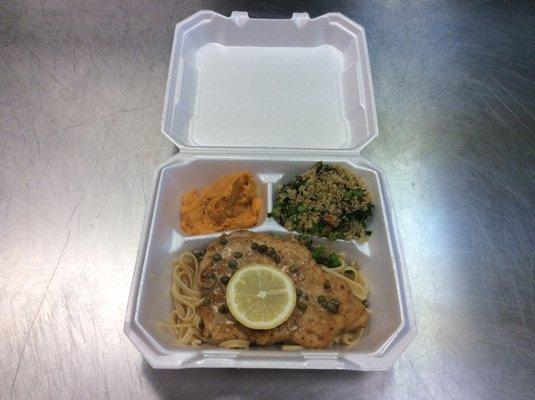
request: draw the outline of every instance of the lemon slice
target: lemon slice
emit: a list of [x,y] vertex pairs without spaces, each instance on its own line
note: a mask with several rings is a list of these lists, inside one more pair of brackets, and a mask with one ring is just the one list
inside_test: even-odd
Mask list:
[[292,313],[296,303],[296,296],[294,284],[286,274],[271,266],[259,264],[252,264],[237,270],[228,283],[226,291],[226,298],[228,307],[231,313],[241,324],[252,329],[272,329],[286,321]]

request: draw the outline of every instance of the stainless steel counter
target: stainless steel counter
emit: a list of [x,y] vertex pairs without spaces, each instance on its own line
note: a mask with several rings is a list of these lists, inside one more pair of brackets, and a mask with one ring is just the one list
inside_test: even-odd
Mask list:
[[[148,399],[153,398],[220,399],[345,399],[528,399],[535,392],[535,210],[535,8],[533,3],[501,4],[497,2],[328,2],[278,6],[273,2],[253,4],[225,2],[145,2],[95,1],[48,2],[7,0],[0,4],[0,267],[0,398],[37,399]],[[232,9],[249,10],[252,16],[290,16],[292,11],[309,11],[312,16],[337,9],[366,26],[381,134],[364,152],[387,171],[405,249],[419,335],[394,367],[387,372],[208,370],[162,371],[150,369],[123,333],[124,314],[153,168],[176,151],[159,129],[174,24],[202,7],[229,14]]]

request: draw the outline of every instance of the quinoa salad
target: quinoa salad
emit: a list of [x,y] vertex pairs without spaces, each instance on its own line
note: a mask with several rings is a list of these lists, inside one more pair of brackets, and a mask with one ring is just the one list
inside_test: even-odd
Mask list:
[[296,176],[288,183],[279,186],[273,209],[270,215],[288,230],[315,236],[326,237],[333,240],[338,239],[351,240],[355,239],[360,240],[364,239],[372,233],[367,227],[372,216],[374,206],[371,201],[370,195],[365,186],[359,179],[343,166],[325,164],[319,161],[313,167],[301,174]]

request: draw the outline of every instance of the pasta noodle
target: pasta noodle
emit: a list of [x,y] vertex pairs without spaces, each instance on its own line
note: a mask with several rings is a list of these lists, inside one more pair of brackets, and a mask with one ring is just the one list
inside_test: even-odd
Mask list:
[[[210,342],[210,338],[202,337],[202,320],[196,309],[204,301],[197,284],[200,272],[197,257],[191,252],[185,252],[173,261],[171,295],[174,308],[171,314],[171,323],[162,325],[173,331],[181,345],[197,346],[204,342]],[[368,282],[361,271],[357,267],[355,262],[346,263],[342,254],[340,266],[335,268],[320,267],[326,272],[346,282],[354,295],[362,301],[366,300],[370,290]],[[346,332],[335,338],[334,343],[349,346],[353,345],[363,336],[364,328],[360,328],[355,332]],[[219,347],[230,349],[241,349],[250,347],[250,341],[236,339],[219,343]],[[282,350],[287,351],[303,350],[303,346],[289,343],[282,345]]]
[[[348,284],[351,289],[353,293],[359,300],[364,301],[367,297],[370,290],[368,282],[361,271],[357,269],[354,265],[347,264],[342,258],[342,262],[340,267],[333,268],[321,267],[324,271],[343,280]],[[354,276],[354,280],[347,277],[347,271]]]
[[197,346],[202,342],[201,337],[201,318],[195,308],[202,303],[203,299],[197,285],[197,280],[199,272],[198,261],[192,252],[183,252],[173,263],[171,295],[174,307],[174,309],[171,314],[171,323],[165,325],[174,332],[180,344]]

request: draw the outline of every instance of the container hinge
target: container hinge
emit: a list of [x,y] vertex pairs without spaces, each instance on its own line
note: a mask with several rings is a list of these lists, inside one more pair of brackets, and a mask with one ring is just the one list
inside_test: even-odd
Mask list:
[[237,25],[235,26],[241,27],[246,23],[248,22],[249,18],[249,16],[247,12],[237,11],[233,11],[230,17],[230,19]]
[[293,13],[291,18],[294,23],[298,28],[302,28],[304,26],[309,22],[310,22],[310,18],[308,13]]

